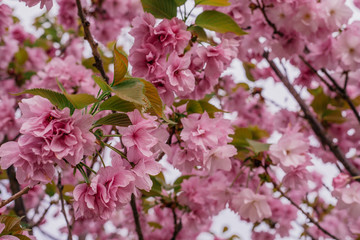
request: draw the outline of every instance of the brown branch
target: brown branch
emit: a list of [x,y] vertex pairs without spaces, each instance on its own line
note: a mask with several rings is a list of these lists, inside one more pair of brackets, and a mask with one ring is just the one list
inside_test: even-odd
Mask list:
[[61,211],[63,215],[66,222],[67,227],[68,231],[68,240],[72,240],[72,227],[69,222],[66,214],[64,202],[63,193],[63,185],[61,183],[61,175],[59,172],[58,177],[58,182],[57,187],[59,191],[59,195],[61,204]]
[[274,186],[274,190],[275,189],[284,197],[294,206],[304,214],[310,221],[312,223],[320,230],[325,234],[329,236],[334,239],[339,240],[339,238],[338,238],[329,232],[320,225],[309,213],[304,210],[289,197],[275,184],[277,183],[272,182]]
[[299,57],[308,68],[316,75],[317,75],[318,78],[332,91],[336,91],[336,89],[326,81],[327,80],[323,78],[318,72],[304,57],[300,55]]
[[84,12],[81,4],[81,0],[76,0],[76,2],[78,10],[78,16],[80,17],[84,31],[85,36],[84,37],[89,43],[92,50],[92,54],[93,54],[95,60],[94,67],[96,67],[99,71],[101,75],[108,84],[109,82],[109,77],[106,75],[100,55],[97,48],[98,44],[94,39],[90,31],[90,22],[86,20]]
[[297,92],[293,86],[289,81],[288,77],[284,75],[273,61],[268,58],[269,53],[265,52],[263,55],[273,70],[298,103],[300,106],[306,118],[314,132],[323,144],[327,145],[332,152],[335,156],[343,165],[348,172],[353,176],[359,176],[360,172],[345,156],[343,152],[341,151],[337,145],[333,143],[332,138],[329,137],[321,124],[311,112],[308,106],[300,96]]
[[[15,200],[15,201],[20,198],[20,197],[28,192],[31,188],[32,187],[28,186],[23,189],[19,191],[6,200],[1,201],[0,205],[0,209],[1,208]],[[21,215],[23,215],[22,213]]]
[[360,124],[360,117],[359,113],[356,108],[356,107],[350,98],[346,91],[346,88],[348,80],[348,73],[346,72],[344,88],[342,88],[332,76],[328,73],[326,69],[322,68],[321,70],[328,78],[333,84],[335,86],[336,90],[336,91],[347,103],[351,109]]
[[[288,201],[305,215],[310,221],[312,223],[316,226],[317,226],[319,230],[320,230],[327,235],[334,239],[339,240],[338,238],[329,232],[320,225],[309,213],[304,210],[288,196],[286,195],[276,183],[270,175],[267,168],[268,167],[262,166],[265,171],[265,173],[269,176],[270,180],[273,185],[274,189],[280,193],[281,195],[281,197],[285,197]],[[305,232],[307,232],[307,231],[304,227]],[[313,238],[311,235],[309,236],[312,238]]]
[[36,222],[31,226],[29,227],[31,228],[39,226],[41,224],[47,213],[53,204],[55,202],[50,202],[50,204],[45,210],[37,222]]
[[[13,196],[8,199],[7,202],[10,198],[11,199],[10,201],[4,204],[4,202],[1,203],[1,206],[4,206],[10,202],[14,200],[15,200],[15,205],[14,209],[15,213],[19,216],[25,216],[22,220],[26,223],[28,223],[28,220],[26,214],[25,206],[22,197],[23,194],[27,193],[30,188],[25,188],[22,190],[20,190],[20,186],[16,178],[15,167],[11,166],[6,170],[7,172],[8,178],[10,182],[10,188],[13,195]],[[14,198],[12,197],[17,196]]]
[[281,37],[285,36],[284,35],[280,30],[279,32],[276,26],[268,17],[265,10],[266,7],[262,1],[261,0],[261,5],[259,1],[260,0],[256,0],[257,2],[257,7],[259,8],[263,15],[265,20],[269,26],[273,29],[273,35],[277,34],[278,35]]
[[139,219],[139,215],[137,209],[135,196],[133,193],[131,196],[131,202],[130,202],[132,210],[135,223],[137,235],[139,240],[144,240]]
[[182,223],[181,218],[178,220],[175,209],[175,207],[170,208],[172,209],[173,219],[174,226],[174,230],[171,240],[176,240],[176,238],[179,232],[181,231],[182,227]]

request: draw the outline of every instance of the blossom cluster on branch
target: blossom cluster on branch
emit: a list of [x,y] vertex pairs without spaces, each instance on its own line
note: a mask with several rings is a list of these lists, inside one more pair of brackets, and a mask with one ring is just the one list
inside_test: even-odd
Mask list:
[[[360,21],[352,20],[355,8],[360,7],[360,1],[354,0],[351,6],[344,0],[166,0],[19,0],[29,7],[46,8],[46,12],[33,20],[37,33],[26,30],[6,2],[0,0],[0,178],[2,198],[0,205],[0,239],[28,239],[55,238],[46,226],[55,218],[61,218],[65,225],[51,227],[71,240],[75,236],[79,239],[200,239],[210,235],[214,239],[236,239],[235,229],[225,227],[221,236],[212,232],[213,217],[228,208],[251,227],[251,238],[255,240],[291,237],[295,239],[358,239],[360,235],[360,154],[360,83]],[[268,81],[283,85],[299,106],[298,111],[291,111],[266,97],[264,90]],[[167,171],[178,169],[175,181],[169,181]],[[55,5],[59,6],[55,17],[47,12]],[[321,171],[318,166],[334,169],[333,173]],[[241,63],[241,69],[233,69]]]

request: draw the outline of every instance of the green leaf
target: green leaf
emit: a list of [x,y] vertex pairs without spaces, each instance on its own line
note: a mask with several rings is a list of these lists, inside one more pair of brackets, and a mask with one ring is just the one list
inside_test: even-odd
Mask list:
[[165,18],[170,19],[177,16],[177,5],[175,1],[176,0],[141,0],[142,5],[145,12],[147,12],[151,13],[154,17],[159,18]]
[[204,112],[202,107],[200,103],[197,101],[193,100],[189,100],[188,104],[187,102],[186,110],[188,114],[196,113],[200,113],[200,114]]
[[124,100],[134,103],[142,105],[144,105],[144,96],[143,91],[144,85],[140,80],[135,78],[130,78],[132,79],[125,79],[115,86],[114,86],[112,91],[116,94],[115,95]]
[[175,0],[176,5],[179,6],[184,5],[186,1],[187,0]]
[[0,218],[0,222],[6,225],[5,226],[5,227],[1,233],[3,235],[9,235],[13,233],[18,233],[22,231],[23,230],[21,227],[20,223],[22,218],[13,216],[1,215]]
[[35,88],[36,89],[32,89],[24,90],[23,92],[15,94],[13,95],[18,96],[24,94],[26,94],[37,95],[47,99],[54,105],[58,107],[60,109],[62,109],[66,107],[70,108],[70,110],[74,110],[74,107],[70,101],[66,98],[64,94],[47,89]]
[[322,120],[332,123],[336,123],[340,124],[346,122],[346,117],[345,119],[342,115],[342,112],[339,110],[335,110],[325,109],[325,110],[322,115]]
[[65,92],[64,93],[65,97],[67,98],[76,109],[81,109],[89,105],[98,101],[95,97],[89,94],[82,93],[80,94],[69,94]]
[[20,240],[32,240],[30,238],[24,235],[20,234],[15,234],[14,236],[18,238]]
[[188,30],[189,31],[195,36],[197,37],[197,39],[203,42],[207,42],[208,38],[207,39],[207,35],[205,31],[202,27],[193,25],[189,27]]
[[226,0],[195,0],[195,4],[198,5],[202,5],[219,6],[228,6],[232,4]]
[[28,59],[28,54],[26,50],[24,49],[26,48],[21,47],[23,48],[20,48],[18,52],[15,54],[15,58],[16,62],[20,65],[23,65]]
[[243,35],[248,34],[244,31],[243,31],[229,15],[213,10],[208,10],[210,11],[205,11],[198,15],[195,21],[196,25],[219,33],[223,33],[232,32],[238,35]]
[[270,144],[263,143],[261,142],[248,139],[246,139],[250,146],[253,151],[257,154],[261,152],[263,152],[269,150]]
[[151,83],[143,79],[140,79],[140,80],[144,85],[144,94],[146,97],[148,101],[149,106],[151,111],[157,115],[157,116],[162,117],[163,113],[163,106],[162,101],[159,95],[156,87]]
[[111,91],[111,87],[102,79],[102,77],[95,75],[92,76],[95,82],[104,92]]
[[128,101],[126,101],[116,96],[113,96],[103,102],[100,106],[100,110],[110,110],[124,112],[130,112],[134,110],[135,109],[135,105],[132,103]]
[[112,85],[116,85],[122,81],[124,77],[127,72],[128,66],[128,60],[125,54],[117,48],[116,49],[116,44],[114,47],[114,80]]
[[174,188],[174,192],[177,193],[181,190],[181,185],[183,181],[188,179],[193,176],[195,175],[183,175],[181,176],[175,180],[174,185],[173,183]]
[[46,186],[45,193],[51,197],[55,195],[56,191],[56,185],[53,183],[50,183],[46,184]]
[[255,80],[255,79],[252,74],[251,71],[251,70],[256,68],[256,65],[250,62],[243,62],[243,66],[246,74],[247,79],[254,82]]
[[204,111],[205,111],[210,115],[208,116],[214,117],[214,113],[217,112],[224,112],[223,110],[219,109],[213,105],[206,101],[202,100],[200,100],[199,103]]
[[154,222],[150,221],[149,223],[148,221],[148,225],[154,229],[162,229],[163,228],[162,225],[156,222]]
[[219,109],[213,105],[203,100],[197,101],[193,100],[189,100],[188,104],[186,109],[188,114],[195,113],[202,113],[206,111],[209,115],[210,117],[214,117],[214,113],[217,112],[223,112],[223,110]]
[[109,125],[125,127],[132,125],[131,121],[128,116],[127,114],[121,113],[114,113],[101,118],[94,123],[94,125]]

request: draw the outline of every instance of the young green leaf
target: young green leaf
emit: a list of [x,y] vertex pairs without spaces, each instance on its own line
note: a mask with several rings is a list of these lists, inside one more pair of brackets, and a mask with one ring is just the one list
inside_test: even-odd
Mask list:
[[132,125],[131,121],[127,115],[128,114],[120,113],[114,113],[101,118],[94,123],[94,125],[109,125],[125,127]]
[[127,73],[128,65],[128,60],[125,54],[116,47],[116,44],[114,47],[114,80],[112,85],[116,85],[121,82],[124,78],[125,74]]
[[186,1],[187,0],[175,0],[176,5],[179,6],[184,5]]
[[123,112],[130,112],[134,110],[135,109],[135,105],[132,103],[128,101],[126,101],[116,96],[113,96],[103,102],[100,106],[100,110],[109,110]]
[[89,105],[98,101],[95,97],[89,94],[82,93],[80,94],[69,94],[65,92],[64,93],[65,97],[69,100],[76,109],[81,109]]
[[269,150],[270,144],[263,143],[261,142],[248,139],[246,139],[250,146],[250,147],[256,154],[262,152]]
[[143,100],[145,96],[144,95],[143,91],[144,85],[140,80],[135,78],[130,78],[132,79],[126,79],[120,82],[120,83],[113,87],[112,91],[116,94],[115,95],[124,100],[137,104],[143,105],[145,104]]
[[219,6],[228,6],[232,4],[227,0],[195,0],[195,4],[198,5],[202,5]]
[[157,18],[165,18],[170,19],[177,16],[177,5],[175,1],[176,0],[141,0],[142,5],[145,12],[149,12]]
[[64,94],[50,90],[46,89],[36,88],[35,89],[31,89],[25,90],[24,91],[20,93],[14,94],[16,96],[20,95],[25,94],[37,95],[47,99],[54,105],[58,107],[60,109],[62,109],[66,107],[70,108],[70,110],[74,111],[74,107],[70,101],[66,98]]
[[246,32],[241,29],[238,25],[229,15],[213,10],[203,11],[200,15],[199,14],[195,21],[196,25],[219,33],[223,33],[232,32],[238,35],[243,35],[247,34]]
[[140,80],[144,85],[144,94],[149,102],[150,103],[150,107],[151,109],[156,115],[161,117],[163,112],[163,106],[162,101],[155,86],[151,83],[143,79],[140,79]]
[[96,84],[100,87],[102,91],[107,92],[107,91],[111,91],[111,87],[102,79],[102,77],[95,75],[92,76]]

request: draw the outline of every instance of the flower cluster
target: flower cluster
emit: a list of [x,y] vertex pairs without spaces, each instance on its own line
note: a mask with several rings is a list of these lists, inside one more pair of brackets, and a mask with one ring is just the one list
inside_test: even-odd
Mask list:
[[77,165],[86,155],[92,155],[95,145],[95,137],[89,132],[92,122],[92,117],[89,115],[83,115],[79,112],[75,112],[71,117],[68,109],[60,110],[56,109],[49,101],[38,96],[28,99],[24,99],[19,105],[22,115],[22,122],[20,130],[21,135],[17,141],[11,141],[4,144],[0,147],[1,167],[5,169],[13,165],[17,168],[17,179],[22,183],[35,184],[39,182],[48,183],[53,179],[55,171],[55,164],[65,167],[67,163],[73,166]]

